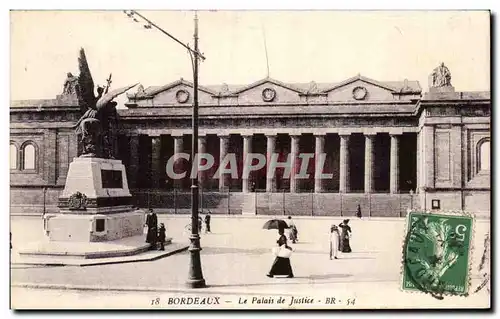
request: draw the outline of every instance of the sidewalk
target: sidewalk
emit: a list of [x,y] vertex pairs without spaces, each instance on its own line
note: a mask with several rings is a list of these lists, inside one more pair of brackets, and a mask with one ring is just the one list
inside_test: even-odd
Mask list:
[[[11,270],[12,287],[18,287],[72,291],[107,292],[113,291],[127,293],[141,292],[150,294],[185,294],[212,295],[216,294],[235,295],[315,295],[351,298],[355,296],[382,306],[400,300],[427,300],[428,296],[408,298],[408,294],[400,291],[399,285],[401,273],[401,253],[404,228],[404,221],[376,221],[352,220],[353,238],[351,242],[353,253],[340,255],[339,260],[329,260],[329,223],[324,220],[308,219],[296,220],[299,230],[299,243],[290,245],[295,249],[290,261],[296,278],[269,278],[265,276],[274,259],[270,249],[276,241],[276,230],[262,230],[263,219],[229,218],[213,220],[211,234],[201,233],[201,266],[208,288],[194,290],[186,287],[185,283],[188,277],[190,261],[190,254],[186,251],[153,261],[134,263],[110,264],[93,267],[31,267],[13,266]],[[478,223],[476,227],[475,248],[472,259],[473,286],[478,282],[479,276],[477,269],[481,257],[484,234],[489,227],[488,223]],[[158,216],[167,226],[167,232],[177,241],[186,238],[182,231],[189,218],[172,218],[168,216]]]

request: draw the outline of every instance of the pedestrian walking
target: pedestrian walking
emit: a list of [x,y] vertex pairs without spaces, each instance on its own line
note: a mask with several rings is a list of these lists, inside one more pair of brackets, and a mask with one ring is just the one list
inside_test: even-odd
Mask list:
[[211,223],[210,225],[211,221],[211,213],[212,212],[208,211],[205,217],[205,232],[207,233],[211,233]]
[[160,246],[159,250],[163,251],[165,250],[164,245],[165,247],[166,233],[166,229],[164,223],[161,223],[158,232],[158,241],[160,245]]
[[357,209],[356,216],[361,219],[362,217],[361,208],[359,203],[357,206]]
[[331,261],[333,256],[336,260],[338,255],[340,240],[340,236],[337,225],[331,225],[330,232],[330,252],[329,256]]
[[[280,227],[279,231],[279,237],[277,241],[278,249],[277,248],[278,253],[268,274],[266,275],[271,278],[277,275],[282,275],[288,278],[294,278],[293,272],[290,261],[290,256],[292,248],[287,245],[287,239],[284,233],[284,229]],[[289,250],[288,252],[284,250]]]
[[339,226],[341,228],[340,241],[339,250],[344,253],[348,253],[352,252],[350,245],[350,235],[352,231],[349,225],[348,226],[349,219],[345,219]]
[[298,231],[296,226],[293,221],[291,216],[288,216],[288,221],[289,231],[288,229],[289,235],[289,239],[295,244],[298,239]]
[[157,243],[157,226],[158,221],[157,216],[153,211],[152,209],[149,209],[149,212],[146,218],[146,226],[148,227],[147,231],[146,240],[147,243],[150,243],[150,249],[156,249]]

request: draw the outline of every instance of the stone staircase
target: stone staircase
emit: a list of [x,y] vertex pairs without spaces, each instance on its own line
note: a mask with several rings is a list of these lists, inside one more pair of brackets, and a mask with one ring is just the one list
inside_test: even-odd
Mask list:
[[256,197],[257,193],[250,193],[246,194],[243,194],[242,213],[244,215],[255,215],[256,213]]

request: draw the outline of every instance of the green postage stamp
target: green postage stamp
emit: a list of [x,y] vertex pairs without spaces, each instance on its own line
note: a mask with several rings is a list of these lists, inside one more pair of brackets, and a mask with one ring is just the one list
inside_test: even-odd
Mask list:
[[437,298],[442,298],[443,295],[459,295],[464,296],[468,294],[470,275],[471,247],[473,232],[474,221],[473,217],[465,214],[460,214],[416,212],[410,212],[407,216],[405,239],[403,250],[403,260],[402,289],[406,291],[421,291],[432,295]]

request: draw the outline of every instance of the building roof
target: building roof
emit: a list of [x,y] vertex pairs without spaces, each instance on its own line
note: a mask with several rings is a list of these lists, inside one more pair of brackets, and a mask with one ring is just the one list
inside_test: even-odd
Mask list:
[[[422,89],[418,81],[411,81],[407,80],[401,81],[387,81],[381,82],[359,75],[358,75],[337,83],[317,83],[313,81],[306,83],[287,83],[268,77],[261,79],[250,84],[232,84],[204,85],[200,85],[199,89],[214,96],[236,96],[245,91],[265,83],[271,83],[291,90],[301,94],[325,94],[330,91],[359,80],[387,89],[395,93],[409,93],[414,94],[421,93]],[[127,97],[134,99],[145,99],[150,98],[159,93],[181,84],[193,87],[192,82],[181,79],[162,86],[149,86],[142,92],[127,94]]]

